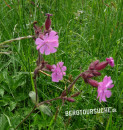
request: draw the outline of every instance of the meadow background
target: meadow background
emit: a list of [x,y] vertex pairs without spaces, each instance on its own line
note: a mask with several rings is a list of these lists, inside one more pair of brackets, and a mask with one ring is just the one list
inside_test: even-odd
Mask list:
[[[44,23],[46,18],[45,14],[49,13],[53,14],[52,18],[52,29],[58,32],[59,38],[59,48],[57,49],[57,53],[44,56],[45,60],[51,64],[55,64],[62,60],[67,68],[65,79],[69,79],[71,74],[73,79],[82,71],[86,70],[91,62],[98,59],[103,62],[106,57],[113,57],[115,61],[115,68],[108,66],[102,71],[102,75],[96,80],[101,81],[105,75],[111,76],[115,86],[112,89],[112,96],[105,102],[100,103],[97,98],[97,90],[89,85],[84,83],[81,79],[76,83],[75,87],[82,91],[81,95],[76,98],[76,102],[72,103],[66,102],[64,106],[61,106],[62,102],[60,100],[52,103],[52,105],[48,107],[51,110],[50,117],[46,111],[42,112],[36,109],[31,115],[18,129],[23,130],[44,130],[48,129],[54,130],[65,129],[72,130],[89,129],[96,130],[100,129],[114,130],[123,129],[123,71],[123,40],[122,33],[123,21],[122,8],[123,4],[122,0],[0,0],[0,43],[12,39],[23,36],[34,35],[34,32],[32,22],[37,21],[40,26]],[[34,105],[29,96],[29,91],[34,91],[33,72],[36,66],[36,61],[38,53],[33,39],[24,39],[0,46],[0,130],[10,130],[16,127],[21,121],[30,112]],[[55,83],[51,82],[51,78],[44,75],[40,74],[37,81],[38,91],[40,101],[50,99],[59,96],[64,88],[69,84],[63,82]],[[117,112],[115,113],[110,113],[65,117],[65,111],[70,110],[93,109],[102,107],[111,107],[116,108]],[[76,92],[76,88],[72,91]]]

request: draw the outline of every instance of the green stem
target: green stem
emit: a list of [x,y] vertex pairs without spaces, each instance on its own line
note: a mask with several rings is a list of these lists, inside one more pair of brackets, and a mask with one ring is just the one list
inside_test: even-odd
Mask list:
[[13,39],[5,41],[1,43],[0,42],[0,46],[4,46],[2,45],[9,43],[20,40],[25,39],[33,38],[35,36],[28,35],[30,36],[26,36]]
[[36,107],[36,104],[34,107],[28,115],[21,121],[15,129],[16,130],[27,118],[32,114]]

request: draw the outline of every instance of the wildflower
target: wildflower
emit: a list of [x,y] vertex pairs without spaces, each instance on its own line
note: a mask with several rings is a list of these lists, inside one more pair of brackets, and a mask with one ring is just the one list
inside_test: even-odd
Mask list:
[[103,82],[99,82],[98,91],[97,89],[98,94],[97,98],[99,98],[100,103],[102,101],[106,102],[106,98],[109,98],[111,95],[111,91],[107,89],[113,88],[111,87],[114,87],[113,83],[112,85],[113,80],[112,82],[110,75],[109,77],[105,76],[103,80]]
[[53,69],[50,70],[53,72],[52,75],[52,81],[55,82],[59,82],[59,80],[62,80],[64,75],[65,75],[67,74],[63,71],[66,71],[66,66],[63,66],[64,62],[61,62],[57,63],[57,67],[56,65],[52,65]]
[[111,67],[114,67],[114,60],[111,56],[110,58],[106,58],[106,60]]
[[43,39],[37,38],[35,42],[37,46],[37,51],[38,49],[41,53],[42,54],[46,53],[45,54],[45,55],[49,55],[51,53],[55,53],[57,51],[55,47],[58,47],[59,43],[58,42],[58,36],[56,32],[54,31],[52,31],[48,34],[47,32],[46,35],[45,35],[41,38]]

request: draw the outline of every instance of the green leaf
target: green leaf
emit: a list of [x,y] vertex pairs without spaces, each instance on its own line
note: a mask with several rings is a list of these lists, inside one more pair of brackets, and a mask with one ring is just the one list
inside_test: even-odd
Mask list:
[[7,130],[7,129],[9,126],[9,124],[5,115],[3,114],[1,114],[0,119],[0,130]]
[[14,95],[16,98],[16,102],[22,101],[26,99],[27,97],[28,99],[28,95],[25,93],[19,92],[21,93],[17,93]]
[[4,93],[4,89],[0,88],[0,94],[3,98]]
[[10,103],[10,108],[9,106],[10,111],[14,110],[16,106],[16,103],[12,101]]
[[52,116],[52,113],[49,107],[45,105],[41,105],[41,107],[40,105],[38,109],[44,113],[45,114],[49,116]]
[[0,106],[5,106],[9,104],[11,100],[12,101],[13,100],[12,96],[8,95],[4,95],[4,97],[0,102]]
[[36,93],[33,91],[31,91],[30,90],[29,95],[31,99],[34,104],[38,103],[39,102],[39,98],[37,98],[37,102],[36,101]]
[[112,112],[110,115],[106,126],[106,130],[112,129]]

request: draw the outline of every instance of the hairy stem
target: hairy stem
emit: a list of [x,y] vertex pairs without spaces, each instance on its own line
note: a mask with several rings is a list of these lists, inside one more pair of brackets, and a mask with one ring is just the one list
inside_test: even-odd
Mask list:
[[50,103],[48,102],[54,101],[62,98],[60,97],[56,97],[58,98],[55,98],[41,102],[38,104],[37,105],[38,108],[41,104],[42,105],[46,103]]
[[34,106],[30,113],[21,121],[15,129],[16,129],[29,117],[33,112],[36,108],[36,107],[40,107],[38,106],[42,105],[46,103],[50,103],[48,102],[54,101],[62,98],[60,97],[56,97],[58,98],[55,98],[48,100],[42,102]]
[[50,77],[52,76],[48,74],[41,70],[38,71],[49,77]]
[[82,73],[80,74],[79,74],[73,82],[68,86],[67,90],[70,91],[73,86],[80,77],[81,77]]
[[[46,100],[46,101],[43,101],[37,104],[37,105],[35,105],[31,112],[19,124],[15,129],[17,129],[31,115],[31,113],[33,113],[33,111],[35,110],[36,107],[39,107],[41,105],[45,104],[45,103],[48,103],[52,101],[58,100],[58,99],[62,99],[62,96],[59,97],[53,98],[54,99]],[[77,76],[77,78],[68,86],[67,91],[70,92],[71,89],[78,79],[81,77],[82,73],[81,74]],[[37,101],[37,96],[39,95],[37,94],[37,84],[36,84],[36,77],[37,77],[37,75],[36,76],[34,76],[35,78],[34,78],[35,91],[36,91],[36,101]],[[45,75],[49,76],[46,73]],[[66,90],[63,91],[63,92],[66,92]],[[43,72],[43,71],[42,71]],[[44,73],[43,74],[44,74]]]
[[35,105],[29,114],[21,121],[15,129],[17,129],[28,117],[32,114],[36,107],[36,105]]
[[35,36],[28,35],[30,36],[26,36],[13,39],[5,41],[1,43],[0,42],[0,46],[4,46],[2,45],[9,43],[20,40],[25,39],[33,38]]
[[36,101],[37,103],[38,96],[37,89],[36,78],[34,78],[34,83],[36,95]]
[[80,74],[79,74],[73,82],[69,85],[67,89],[62,92],[61,96],[66,96],[71,90],[73,86],[80,77],[81,77],[82,73]]

